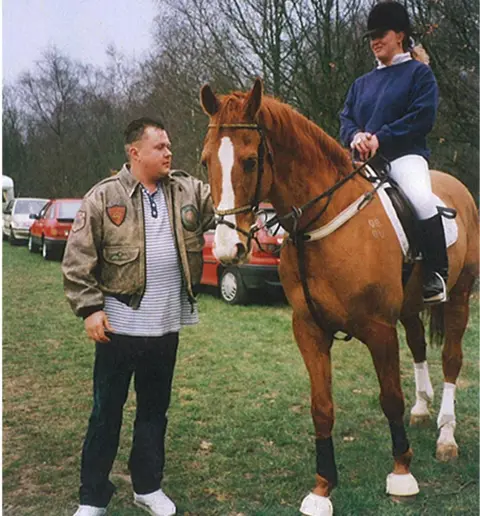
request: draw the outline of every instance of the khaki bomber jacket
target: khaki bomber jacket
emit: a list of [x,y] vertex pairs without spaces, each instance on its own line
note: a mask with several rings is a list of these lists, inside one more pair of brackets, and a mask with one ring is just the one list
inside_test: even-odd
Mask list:
[[[146,266],[145,237],[142,192],[139,183],[125,165],[119,173],[98,183],[86,194],[73,224],[67,243],[62,266],[65,294],[75,314],[84,318],[104,307],[104,293],[113,296],[135,309],[139,307],[146,285]],[[164,189],[170,219],[181,266],[183,283],[192,306],[195,301],[194,288],[200,281],[203,263],[202,259],[203,233],[214,225],[214,214],[209,185],[205,184],[181,170],[171,171],[164,181]]]

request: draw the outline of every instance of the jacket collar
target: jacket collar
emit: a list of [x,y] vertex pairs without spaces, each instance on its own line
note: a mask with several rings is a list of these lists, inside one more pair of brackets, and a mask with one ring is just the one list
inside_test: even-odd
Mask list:
[[[121,183],[124,187],[131,198],[133,196],[137,188],[139,187],[140,183],[132,174],[130,170],[130,165],[126,162],[122,167],[118,174],[118,177]],[[163,180],[163,185],[168,185],[171,180],[168,176]]]

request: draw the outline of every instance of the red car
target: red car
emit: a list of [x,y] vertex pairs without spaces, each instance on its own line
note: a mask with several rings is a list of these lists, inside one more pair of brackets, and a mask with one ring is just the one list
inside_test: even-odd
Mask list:
[[30,252],[35,252],[41,250],[43,258],[47,260],[61,257],[63,253],[70,230],[76,214],[81,205],[82,199],[53,199],[48,202],[38,214],[33,214],[29,217],[35,219],[30,229],[28,244],[28,248]]
[[[205,244],[203,250],[203,259],[204,263],[201,284],[218,287],[221,298],[229,304],[241,304],[246,302],[251,291],[271,290],[283,292],[278,273],[279,255],[284,236],[284,229],[275,225],[270,231],[263,228],[257,232],[257,237],[260,243],[261,248],[252,240],[252,252],[248,263],[241,265],[235,265],[223,266],[216,258],[213,253],[214,237],[214,231],[210,231],[205,234]],[[266,214],[268,220],[275,216],[275,212],[270,204],[259,206]]]

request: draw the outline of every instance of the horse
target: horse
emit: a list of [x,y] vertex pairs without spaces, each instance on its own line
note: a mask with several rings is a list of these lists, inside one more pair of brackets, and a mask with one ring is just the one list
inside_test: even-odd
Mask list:
[[[210,118],[202,153],[202,165],[206,167],[217,217],[214,253],[225,264],[247,261],[255,232],[256,210],[260,201],[269,199],[289,234],[281,253],[279,275],[293,313],[293,332],[311,380],[311,413],[315,430],[316,471],[314,488],[303,499],[299,512],[311,516],[326,516],[334,513],[329,496],[338,482],[332,435],[335,414],[332,396],[331,346],[338,331],[342,331],[364,343],[370,352],[380,386],[380,405],[389,423],[392,441],[393,469],[387,476],[387,493],[399,499],[408,499],[418,493],[418,484],[410,469],[413,454],[403,422],[405,406],[400,377],[397,320],[405,326],[407,342],[414,359],[417,401],[411,411],[411,424],[428,419],[433,392],[428,372],[425,332],[421,315],[425,308],[422,297],[421,264],[416,263],[406,284],[401,283],[404,258],[392,226],[372,185],[354,166],[348,152],[322,129],[285,103],[263,93],[263,82],[258,78],[250,91],[217,96],[207,83],[200,91],[201,107]],[[444,341],[442,356],[444,380],[443,398],[438,418],[437,458],[450,461],[459,454],[454,432],[456,424],[454,406],[455,385],[462,365],[461,343],[469,315],[469,297],[478,274],[478,222],[476,205],[467,188],[453,176],[437,171],[431,171],[433,190],[448,206],[457,210],[458,240],[448,249],[449,261],[448,302],[430,307],[432,324]],[[355,215],[338,225],[338,215],[350,210]],[[310,239],[312,232],[326,229],[323,239]]]

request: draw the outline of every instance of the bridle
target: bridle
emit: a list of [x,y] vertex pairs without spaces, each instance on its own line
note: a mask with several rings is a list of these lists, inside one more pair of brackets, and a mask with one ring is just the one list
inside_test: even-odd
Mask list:
[[[252,240],[255,240],[258,246],[262,249],[261,245],[257,238],[256,234],[261,228],[254,222],[248,231],[225,219],[226,216],[248,213],[252,213],[257,216],[259,212],[260,194],[264,172],[265,150],[267,146],[263,130],[258,124],[252,123],[236,123],[232,124],[209,124],[207,128],[232,129],[239,129],[254,130],[258,132],[260,136],[260,140],[257,153],[257,181],[253,198],[249,203],[239,207],[223,210],[214,209],[217,225],[223,224],[247,237],[247,254],[250,250]],[[268,155],[272,163],[271,154],[267,147]]]

